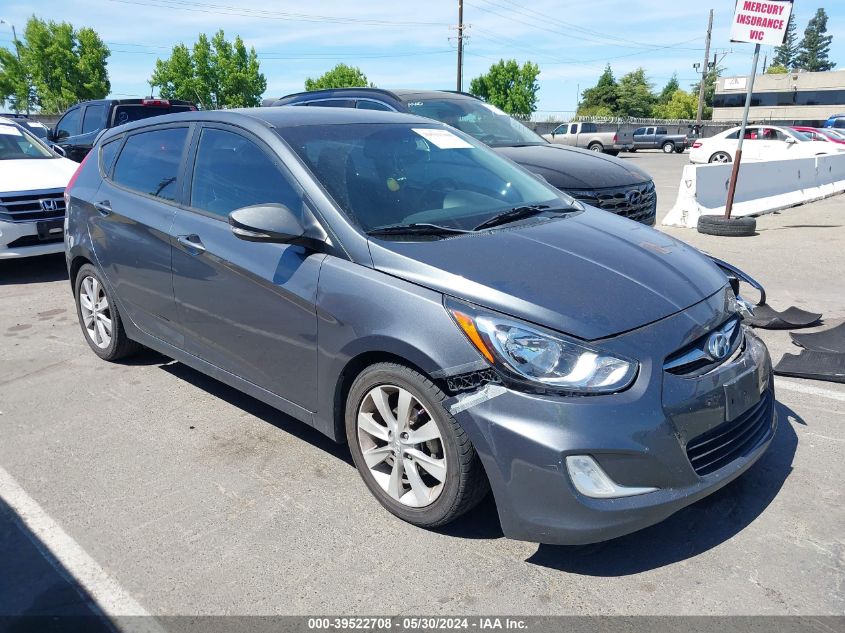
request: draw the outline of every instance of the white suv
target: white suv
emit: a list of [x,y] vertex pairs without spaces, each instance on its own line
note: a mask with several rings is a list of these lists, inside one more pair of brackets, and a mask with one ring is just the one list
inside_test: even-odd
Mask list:
[[0,259],[31,256],[63,252],[63,225],[65,213],[64,189],[79,165],[54,153],[30,132],[10,119],[0,117]]

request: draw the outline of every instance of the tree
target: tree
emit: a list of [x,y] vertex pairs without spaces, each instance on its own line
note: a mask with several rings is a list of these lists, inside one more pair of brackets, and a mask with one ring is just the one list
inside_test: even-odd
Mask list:
[[788,70],[794,67],[797,61],[799,50],[797,30],[797,25],[795,19],[795,15],[791,13],[787,26],[785,39],[783,44],[775,49],[775,56],[773,60],[773,66],[782,66]]
[[805,30],[804,37],[800,44],[795,67],[812,72],[820,72],[832,70],[837,65],[829,60],[829,53],[833,37],[827,34],[827,27],[828,17],[824,8],[819,8]]
[[540,73],[539,66],[529,61],[520,66],[514,59],[506,61],[502,60],[492,65],[487,73],[473,79],[470,85],[470,93],[505,111],[510,114],[526,118],[530,116],[536,109],[539,86],[537,79]]
[[651,115],[656,100],[652,90],[652,85],[648,80],[642,67],[625,75],[620,79],[618,87],[617,114],[621,116],[632,117],[647,117]]
[[150,81],[151,86],[158,87],[161,98],[186,100],[198,103],[205,109],[258,106],[267,83],[265,77],[260,71],[260,65],[254,48],[247,50],[240,36],[236,36],[233,44],[226,40],[224,30],[220,30],[210,39],[201,33],[190,51],[185,44],[174,45],[170,57],[165,60],[158,59]]
[[610,116],[616,113],[618,94],[618,85],[614,77],[610,64],[607,64],[595,87],[584,90],[582,94],[582,100],[579,106],[577,114],[585,116]]
[[766,69],[766,74],[776,75],[783,74],[787,74],[789,71],[787,67],[783,65],[777,64],[773,64]]
[[343,63],[339,63],[317,79],[309,78],[305,79],[305,87],[306,91],[310,91],[335,88],[360,87],[375,87],[375,84],[369,83],[365,74],[357,67],[349,66]]
[[681,89],[677,89],[672,95],[665,105],[660,103],[654,106],[652,117],[664,119],[676,119],[691,120],[696,118],[697,114],[698,95],[687,92]]
[[94,30],[86,27],[76,30],[71,24],[40,20],[34,16],[29,19],[25,28],[23,40],[15,43],[15,52],[0,48],[0,100],[9,101],[13,109],[19,111],[40,108],[43,113],[61,112],[76,102],[105,97],[111,89],[107,71],[107,59],[111,52]]
[[658,104],[667,104],[672,98],[679,89],[680,91],[680,86],[677,77],[677,73],[674,73],[661,92],[657,99]]

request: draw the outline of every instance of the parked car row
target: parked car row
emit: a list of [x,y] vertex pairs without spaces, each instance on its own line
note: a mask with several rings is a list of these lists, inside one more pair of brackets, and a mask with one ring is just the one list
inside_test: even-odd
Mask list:
[[[743,160],[761,161],[766,160],[780,160],[792,158],[809,158],[822,155],[837,154],[845,150],[845,145],[827,140],[816,140],[795,129],[788,127],[765,125],[751,125],[746,128],[743,146]],[[690,152],[690,162],[699,164],[714,163],[732,163],[737,148],[741,127],[734,127],[712,137],[695,141]]]

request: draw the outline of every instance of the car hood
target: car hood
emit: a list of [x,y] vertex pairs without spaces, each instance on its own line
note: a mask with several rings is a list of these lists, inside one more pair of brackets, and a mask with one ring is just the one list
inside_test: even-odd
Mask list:
[[565,191],[572,189],[591,189],[628,186],[650,182],[650,176],[640,169],[623,160],[608,155],[575,148],[549,144],[532,146],[494,147],[494,151],[512,160],[534,173],[541,175],[552,185]]
[[18,192],[48,189],[60,189],[65,188],[68,182],[79,166],[77,163],[64,158],[44,159],[0,160],[0,194],[7,192]]
[[370,249],[375,269],[449,295],[587,340],[601,339],[646,325],[692,306],[726,286],[726,277],[708,258],[690,246],[643,225],[602,211],[590,210],[554,219],[536,218],[529,224],[507,226],[490,231],[434,241],[405,242],[370,239]]

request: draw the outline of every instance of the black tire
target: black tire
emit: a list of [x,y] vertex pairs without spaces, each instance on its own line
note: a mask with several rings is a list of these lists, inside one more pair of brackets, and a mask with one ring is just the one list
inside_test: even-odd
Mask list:
[[605,153],[611,156],[615,156],[614,157],[618,156],[620,152],[617,150],[607,150]]
[[684,153],[686,148],[683,146],[677,146],[675,150],[677,154],[682,154]]
[[637,149],[636,148],[632,148],[628,150],[626,150],[630,153],[636,153],[637,151]]
[[753,236],[756,232],[756,219],[752,217],[733,217],[728,219],[723,216],[703,215],[698,218],[697,228],[698,232],[707,235],[731,237]]
[[[379,363],[366,368],[355,380],[351,387],[345,403],[345,425],[347,438],[352,456],[359,473],[370,491],[386,509],[396,516],[414,525],[429,528],[445,525],[476,506],[489,492],[489,484],[479,457],[463,428],[442,405],[447,396],[428,378],[405,366],[393,363]],[[424,507],[411,507],[394,500],[376,481],[364,460],[357,433],[357,417],[359,408],[369,391],[380,385],[397,386],[410,392],[426,409],[437,426],[441,435],[444,454],[448,468],[442,491],[434,502]]]
[[717,163],[724,164],[731,163],[732,159],[728,153],[724,152],[716,152],[709,158],[708,163]]
[[[106,361],[115,361],[137,353],[143,347],[138,343],[128,338],[122,323],[121,318],[113,298],[108,292],[107,288],[103,282],[101,273],[92,264],[85,264],[79,269],[74,284],[74,295],[79,323],[85,340],[97,356]],[[94,277],[102,287],[102,291],[108,302],[108,312],[112,325],[112,334],[109,344],[104,347],[100,347],[94,342],[85,326],[80,298],[80,291],[83,281],[89,277]]]
[[676,151],[675,144],[671,142],[667,142],[662,145],[662,149],[664,153],[669,154],[670,154]]
[[597,152],[603,152],[604,148],[602,144],[597,142],[596,142],[589,144],[587,149],[590,151]]

